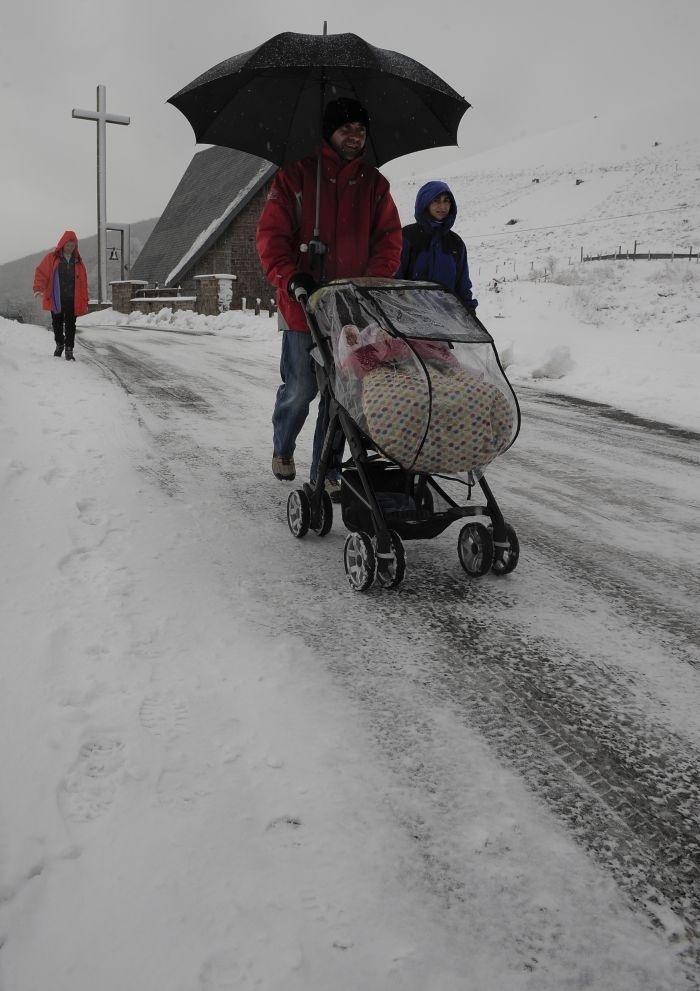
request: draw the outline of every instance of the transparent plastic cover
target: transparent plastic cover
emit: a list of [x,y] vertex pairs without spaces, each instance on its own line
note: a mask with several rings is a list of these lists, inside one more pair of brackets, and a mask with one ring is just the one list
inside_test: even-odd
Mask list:
[[455,296],[430,283],[361,279],[331,283],[313,294],[308,306],[320,334],[328,340],[335,368],[334,391],[337,400],[377,449],[404,469],[430,473],[459,473],[483,468],[509,447],[518,432],[519,418],[517,402],[498,361],[492,338]]

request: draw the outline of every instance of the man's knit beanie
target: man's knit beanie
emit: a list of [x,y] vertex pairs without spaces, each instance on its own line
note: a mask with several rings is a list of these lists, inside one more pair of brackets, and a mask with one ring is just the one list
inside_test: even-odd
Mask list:
[[333,133],[340,127],[345,124],[357,122],[363,124],[369,133],[369,117],[366,110],[358,101],[348,98],[338,98],[327,105],[324,112],[322,132],[325,140],[329,141]]

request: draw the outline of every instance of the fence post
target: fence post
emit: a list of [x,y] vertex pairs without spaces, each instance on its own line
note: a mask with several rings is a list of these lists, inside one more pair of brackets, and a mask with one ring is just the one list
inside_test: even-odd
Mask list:
[[635,238],[633,257],[636,258],[637,252],[637,241]]
[[256,298],[254,313],[257,316],[261,315],[260,314],[261,299],[260,298]]

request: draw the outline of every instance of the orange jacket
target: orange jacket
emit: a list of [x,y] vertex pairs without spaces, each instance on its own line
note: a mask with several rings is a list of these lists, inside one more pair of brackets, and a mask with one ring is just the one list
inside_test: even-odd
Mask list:
[[[377,169],[359,159],[344,163],[330,145],[324,142],[322,149],[322,165],[320,199],[320,238],[326,245],[324,281],[347,277],[371,276],[392,278],[398,268],[402,245],[401,223],[387,180]],[[313,238],[316,208],[317,156],[313,155],[283,167],[276,174],[257,226],[257,248],[266,278],[277,290],[277,302],[280,313],[290,330],[308,331],[303,309],[288,296],[287,287],[290,277],[298,271],[312,272],[309,254],[300,248]]]
[[42,294],[42,309],[58,313],[61,309],[57,272],[63,247],[68,240],[74,240],[76,244],[73,254],[75,260],[74,271],[74,312],[77,317],[88,313],[88,304],[89,298],[86,268],[78,251],[78,241],[75,232],[68,230],[63,233],[56,247],[44,257],[35,270],[33,290]]

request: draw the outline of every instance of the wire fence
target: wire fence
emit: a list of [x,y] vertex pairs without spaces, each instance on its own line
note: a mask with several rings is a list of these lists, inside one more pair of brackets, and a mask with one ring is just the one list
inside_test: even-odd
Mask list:
[[521,257],[512,257],[489,262],[484,262],[471,266],[472,276],[482,281],[488,280],[491,288],[498,283],[523,280],[534,281],[547,281],[555,275],[574,268],[578,264],[597,261],[651,261],[656,260],[700,262],[700,254],[697,248],[686,248],[664,252],[640,249],[636,240],[631,250],[619,246],[617,250],[610,252],[587,252],[582,246],[576,254],[572,252],[566,258],[557,252],[547,252],[546,257],[541,257],[537,260],[524,261]]
[[689,248],[668,252],[660,252],[639,250],[638,244],[636,240],[632,252],[628,249],[624,251],[621,245],[616,252],[605,254],[585,254],[582,246],[580,260],[584,262],[606,260],[680,260],[699,261],[698,249]]

